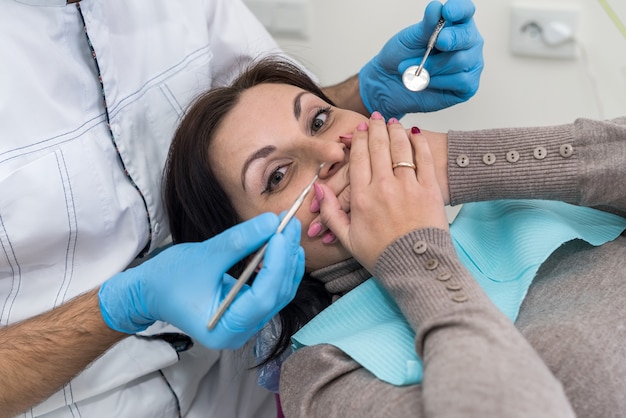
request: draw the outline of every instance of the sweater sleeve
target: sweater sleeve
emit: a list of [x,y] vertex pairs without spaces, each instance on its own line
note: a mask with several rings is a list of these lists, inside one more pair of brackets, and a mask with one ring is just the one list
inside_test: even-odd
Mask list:
[[423,416],[467,416],[556,417],[575,416],[560,384],[539,356],[506,316],[499,311],[461,263],[456,255],[449,233],[436,229],[412,231],[389,246],[377,262],[375,275],[392,296],[413,328],[417,330],[416,349],[424,363],[423,394]]
[[575,204],[601,208],[624,215],[626,211],[626,165],[623,160],[626,153],[626,116],[608,121],[597,121],[581,118],[571,124],[545,127],[496,129],[468,132],[452,131],[448,132],[448,169],[451,204],[455,205],[470,202],[499,199],[540,199],[559,200]]
[[296,351],[283,365],[280,388],[286,415],[295,417],[344,416],[376,417],[381,416],[449,416],[568,417],[574,414],[560,384],[537,354],[511,323],[492,303],[458,260],[448,233],[437,228],[412,231],[388,247],[378,261],[375,275],[394,298],[410,324],[417,330],[416,349],[424,364],[423,385],[396,387],[380,381],[336,348],[326,345],[313,346]]

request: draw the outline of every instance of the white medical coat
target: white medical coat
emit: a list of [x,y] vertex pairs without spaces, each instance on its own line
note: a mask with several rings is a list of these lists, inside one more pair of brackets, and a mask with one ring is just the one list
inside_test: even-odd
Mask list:
[[[239,65],[264,52],[278,52],[275,42],[239,0],[82,0],[79,7],[58,0],[2,1],[0,10],[0,234],[0,326],[11,324],[51,309],[88,290],[126,268],[141,253],[155,249],[169,234],[160,192],[162,170],[175,125],[187,103],[199,92],[233,77]],[[193,403],[196,412],[207,417],[253,416],[263,397],[250,379],[241,384],[239,375],[248,373],[244,366],[234,366],[232,355],[208,350],[196,344],[193,349],[179,354],[165,341],[130,336],[110,350],[54,396],[31,410],[24,416],[85,417],[162,417],[177,416],[178,403],[184,416]],[[156,324],[150,331],[158,333],[163,324]],[[204,386],[196,398],[200,379]]]

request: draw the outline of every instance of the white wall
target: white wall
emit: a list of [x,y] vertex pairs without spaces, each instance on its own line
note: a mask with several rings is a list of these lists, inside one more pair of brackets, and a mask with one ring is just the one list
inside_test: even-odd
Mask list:
[[[478,93],[468,102],[440,112],[407,116],[402,122],[433,130],[468,129],[514,126],[545,125],[569,122],[579,116],[605,118],[626,115],[626,40],[602,8],[599,2],[594,0],[524,0],[525,4],[553,5],[566,4],[579,6],[581,11],[578,24],[578,42],[585,53],[572,60],[525,58],[512,55],[509,50],[510,12],[512,0],[474,0],[477,10],[475,18],[485,42],[484,53],[485,65]],[[357,72],[364,63],[377,53],[387,39],[400,29],[421,19],[427,1],[403,0],[308,0],[308,37],[304,39],[277,37],[280,45],[288,53],[308,66],[319,78],[322,84],[334,84]],[[611,0],[611,4],[620,7],[623,0]],[[622,22],[626,17],[623,6],[619,11]]]

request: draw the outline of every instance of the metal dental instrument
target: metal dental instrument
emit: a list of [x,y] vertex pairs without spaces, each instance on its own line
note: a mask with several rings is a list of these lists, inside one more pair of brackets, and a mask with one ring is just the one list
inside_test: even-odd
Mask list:
[[[208,329],[211,330],[215,327],[240,290],[247,282],[261,261],[268,247],[268,243],[265,243],[257,252],[253,258],[246,267],[238,279],[207,324]],[[322,163],[319,167],[315,176],[307,185],[294,202],[280,222],[278,227],[275,233],[281,233],[289,222],[293,217],[302,204],[306,196],[310,191],[313,185],[318,178],[322,168],[324,167],[325,163]]]
[[425,89],[428,85],[430,81],[430,76],[427,70],[423,68],[425,63],[433,48],[440,32],[443,28],[445,24],[445,21],[442,16],[439,20],[428,42],[426,51],[419,65],[414,65],[407,68],[404,72],[402,78],[403,83],[406,88],[411,91],[420,91]]

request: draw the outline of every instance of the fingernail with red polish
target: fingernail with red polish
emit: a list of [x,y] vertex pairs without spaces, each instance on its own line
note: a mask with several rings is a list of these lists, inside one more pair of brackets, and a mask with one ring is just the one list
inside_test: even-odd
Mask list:
[[388,121],[388,125],[394,124],[399,122],[398,119],[391,117]]
[[314,237],[318,235],[322,230],[322,224],[318,222],[314,222],[309,228],[307,232],[307,236],[310,237]]
[[374,111],[371,115],[371,119],[378,120],[382,120],[383,118],[381,113],[377,111]]
[[414,126],[411,129],[411,133],[414,134],[420,134],[421,132],[421,131],[418,127]]
[[359,131],[367,131],[368,129],[368,125],[364,122],[362,122],[358,124],[356,128],[358,132]]
[[330,244],[336,241],[336,236],[330,231],[326,233],[322,239],[322,242],[325,244]]

